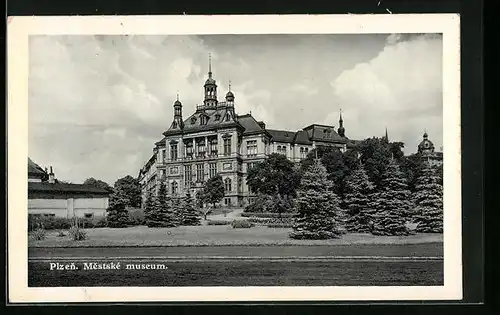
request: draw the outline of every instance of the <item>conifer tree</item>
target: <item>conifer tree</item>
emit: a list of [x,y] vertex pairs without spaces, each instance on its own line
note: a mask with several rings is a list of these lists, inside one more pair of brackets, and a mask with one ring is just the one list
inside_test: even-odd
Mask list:
[[120,228],[127,227],[129,223],[129,216],[127,208],[126,210],[127,198],[119,191],[114,191],[111,195],[109,201],[109,206],[107,209],[107,214],[106,219],[108,227]]
[[414,198],[416,207],[415,206],[414,221],[417,225],[416,231],[423,233],[443,233],[443,188],[440,182],[439,176],[436,169],[433,169],[427,162],[416,182],[416,190]]
[[356,232],[360,233],[369,232],[369,228],[370,200],[370,195],[375,187],[369,180],[369,178],[362,164],[361,164],[346,179],[346,191],[344,200],[345,206],[345,227],[348,232]]
[[150,193],[148,193],[144,204],[144,211],[145,219],[144,217],[147,226],[150,227],[154,226],[156,221],[157,221],[157,214],[155,206],[156,204],[156,198],[154,194]]
[[409,231],[406,225],[407,215],[411,204],[410,200],[411,194],[407,187],[406,180],[404,174],[400,171],[398,166],[394,159],[391,159],[383,176],[381,182],[381,191],[375,195],[372,205],[375,209],[375,212],[372,216],[371,232],[375,235],[408,235]]
[[299,188],[297,192],[298,196],[295,204],[297,213],[290,237],[296,239],[327,239],[341,237],[337,220],[340,209],[339,206],[339,199],[333,191],[333,183],[327,179],[327,172],[324,166],[317,160],[304,173]]
[[164,182],[160,182],[158,191],[157,195],[154,199],[152,210],[149,216],[150,218],[147,222],[148,227],[171,227],[176,226],[174,216],[172,212],[171,205],[171,200],[167,195],[166,186]]
[[200,218],[197,211],[194,206],[194,201],[189,192],[187,192],[182,202],[181,223],[182,225],[189,226],[193,226],[200,225]]
[[175,226],[182,225],[183,207],[182,201],[180,197],[176,194],[171,200],[171,214],[172,218],[171,220],[173,225]]

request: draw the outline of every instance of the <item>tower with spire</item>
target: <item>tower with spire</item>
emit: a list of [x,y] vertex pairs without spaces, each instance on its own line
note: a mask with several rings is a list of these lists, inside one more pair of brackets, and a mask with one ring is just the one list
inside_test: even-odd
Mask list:
[[345,127],[344,129],[343,125],[342,110],[340,109],[339,126],[338,130],[337,131],[339,135],[339,136],[344,137],[345,137]]
[[385,127],[385,132],[384,141],[387,143],[389,143],[389,140],[387,127]]
[[208,78],[205,83],[204,86],[204,93],[205,91],[204,100],[204,105],[207,107],[216,107],[218,102],[217,99],[217,85],[215,80],[212,76],[211,58],[211,54],[209,54],[209,65]]
[[179,99],[179,93],[177,93],[176,101],[175,101],[173,106],[174,108],[174,117],[171,128],[174,129],[183,129],[184,125],[183,119],[182,116],[182,104]]

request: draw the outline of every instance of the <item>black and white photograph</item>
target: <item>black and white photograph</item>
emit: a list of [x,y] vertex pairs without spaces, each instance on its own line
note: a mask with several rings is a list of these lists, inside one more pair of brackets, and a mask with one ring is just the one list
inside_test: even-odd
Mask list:
[[[236,32],[216,32],[226,24],[220,17],[208,17],[192,30],[187,21],[172,29],[179,20],[155,17],[167,25],[124,22],[118,18],[108,24],[127,31],[107,31],[97,24],[84,31],[77,27],[49,27],[47,32],[36,31],[25,38],[27,76],[22,101],[27,147],[18,153],[27,177],[14,179],[25,191],[16,213],[16,235],[23,235],[26,289],[45,289],[53,300],[56,294],[82,287],[102,293],[109,288],[195,288],[218,298],[217,288],[245,289],[328,288],[352,290],[372,288],[395,293],[399,292],[409,299],[422,299],[406,290],[429,291],[446,287],[447,281],[457,286],[451,294],[460,295],[460,245],[453,244],[460,236],[460,185],[454,181],[460,176],[459,153],[460,110],[458,88],[458,53],[446,46],[444,30],[407,19],[413,28],[384,23],[383,30],[357,31],[298,31],[300,22],[286,32],[264,32],[264,22],[252,30],[249,18],[233,24]],[[452,27],[451,40],[458,45],[458,17],[446,14],[443,24],[435,16],[431,22]],[[83,300],[99,300],[98,293],[83,292]]]

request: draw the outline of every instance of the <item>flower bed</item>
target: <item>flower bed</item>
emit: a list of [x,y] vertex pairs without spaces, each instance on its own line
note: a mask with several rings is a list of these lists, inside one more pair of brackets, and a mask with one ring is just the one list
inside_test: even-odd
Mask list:
[[235,220],[231,222],[231,226],[234,228],[250,228],[255,226],[255,224],[246,220]]

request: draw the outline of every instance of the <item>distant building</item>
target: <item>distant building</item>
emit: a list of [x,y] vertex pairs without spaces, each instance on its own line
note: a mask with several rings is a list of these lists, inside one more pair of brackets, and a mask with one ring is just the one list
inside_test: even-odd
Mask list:
[[435,151],[435,148],[433,142],[428,139],[428,135],[427,132],[424,132],[423,137],[423,139],[418,146],[418,150],[417,153],[421,156],[423,160],[427,161],[431,166],[440,165],[444,164],[443,163],[443,154],[444,153]]
[[209,64],[208,78],[204,85],[204,100],[187,119],[183,119],[182,104],[178,99],[173,103],[174,117],[170,126],[163,134],[163,138],[155,144],[152,156],[140,171],[138,178],[142,186],[143,198],[149,192],[156,191],[159,181],[165,181],[168,193],[173,196],[183,196],[188,190],[194,196],[203,186],[206,181],[217,174],[222,176],[226,192],[222,204],[229,206],[244,206],[254,197],[246,184],[247,171],[271,153],[283,154],[292,161],[297,162],[305,158],[312,149],[321,146],[334,146],[343,151],[357,142],[346,138],[341,113],[339,121],[339,127],[336,131],[334,126],[312,124],[298,131],[269,129],[263,121],[258,121],[251,114],[237,115],[235,109],[235,96],[230,87],[223,102],[218,100],[216,83]]
[[110,191],[104,189],[86,185],[78,184],[60,183],[55,177],[52,166],[49,173],[45,168],[45,170],[28,158],[28,214],[39,216],[51,216],[71,218],[76,216],[90,218],[94,216],[105,216],[108,205]]

